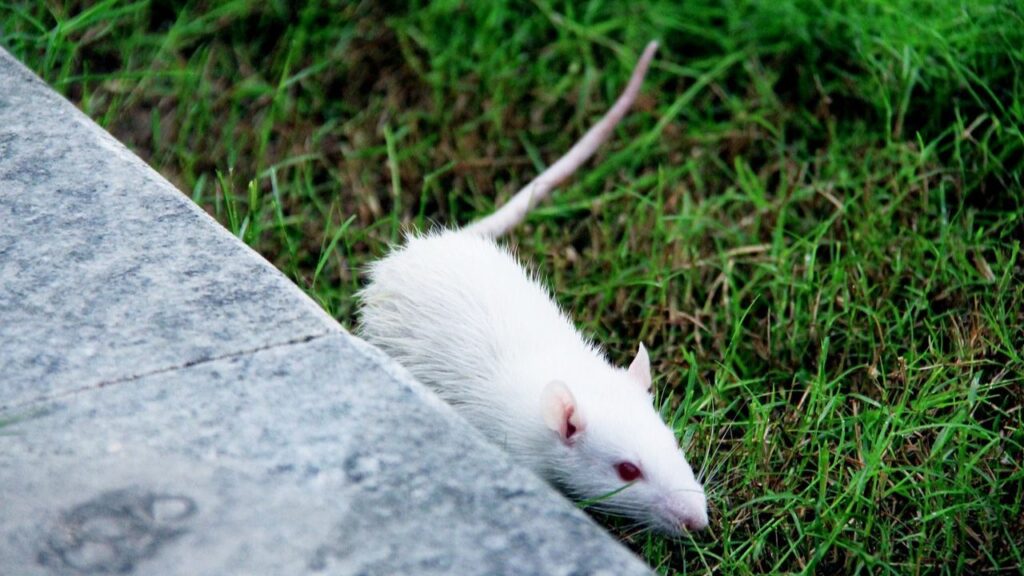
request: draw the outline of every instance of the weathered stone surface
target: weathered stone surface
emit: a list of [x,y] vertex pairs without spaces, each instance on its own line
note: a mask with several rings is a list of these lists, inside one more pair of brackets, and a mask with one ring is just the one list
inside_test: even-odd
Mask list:
[[0,343],[0,408],[18,405],[29,400],[338,331],[338,326],[279,272],[232,236],[123,146],[0,50]]
[[648,571],[640,561],[535,476],[515,466],[439,400],[372,347],[346,333],[285,278],[225,231],[151,170],[0,50],[0,351],[0,574],[36,575],[133,574],[640,574]]
[[149,574],[492,574],[646,573],[646,568],[577,510],[531,474],[514,466],[442,403],[365,344],[343,333],[187,368],[36,405],[0,435],[0,564],[18,574],[115,574],[126,570]]

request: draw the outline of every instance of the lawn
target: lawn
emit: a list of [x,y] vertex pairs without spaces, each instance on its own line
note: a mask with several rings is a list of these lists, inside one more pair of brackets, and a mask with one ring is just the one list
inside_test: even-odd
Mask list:
[[291,3],[232,0],[221,2],[0,2],[0,42],[294,280],[347,328],[356,325],[352,294],[361,286],[363,267],[400,240],[403,230],[463,224],[489,211],[561,154],[613,101],[648,39],[663,43],[635,111],[593,162],[506,239],[544,276],[558,300],[616,362],[626,363],[640,340],[651,350],[659,402],[695,466],[707,476],[712,528],[676,541],[618,526],[616,534],[662,573],[979,573],[1019,570],[1024,561],[1024,106],[1024,5],[1017,1],[887,0],[661,0],[653,2],[339,2],[296,9]]

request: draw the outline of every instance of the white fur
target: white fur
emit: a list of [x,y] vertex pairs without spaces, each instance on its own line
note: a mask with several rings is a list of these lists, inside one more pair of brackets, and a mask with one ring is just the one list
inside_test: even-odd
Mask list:
[[[511,253],[487,237],[464,232],[441,231],[413,237],[369,268],[369,283],[361,293],[361,335],[386,352],[436,392],[514,458],[578,499],[600,498],[625,486],[614,467],[623,460],[639,464],[644,476],[597,506],[665,532],[676,534],[684,527],[701,529],[708,523],[705,494],[677,445],[675,437],[655,412],[649,392],[649,364],[643,349],[629,371],[610,365],[599,348],[580,334],[537,279],[526,271]],[[582,427],[569,442],[545,422],[544,390],[551,382],[563,382],[571,393]]]
[[[641,56],[628,85],[614,106],[571,150],[493,214],[459,231],[441,231],[407,238],[406,243],[369,268],[369,283],[360,294],[360,333],[381,348],[452,405],[511,456],[576,498],[599,501],[597,506],[670,534],[706,527],[708,521],[705,495],[672,435],[652,406],[650,363],[642,344],[628,371],[610,365],[595,344],[583,337],[551,298],[545,287],[493,240],[524,219],[529,209],[572,173],[604,142],[635,99],[657,44],[652,42]],[[627,485],[615,468],[624,461],[640,467],[643,477]]]

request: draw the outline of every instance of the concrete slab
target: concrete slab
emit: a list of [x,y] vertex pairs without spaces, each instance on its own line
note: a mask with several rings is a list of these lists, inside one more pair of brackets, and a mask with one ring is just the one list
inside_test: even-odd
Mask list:
[[36,399],[142,375],[339,331],[338,325],[277,270],[245,246],[133,154],[0,49],[0,343],[0,407],[13,406]]
[[646,574],[647,568],[584,515],[531,474],[512,465],[449,408],[367,344],[342,334],[177,370],[36,405],[0,432],[0,565],[13,574],[319,574]]

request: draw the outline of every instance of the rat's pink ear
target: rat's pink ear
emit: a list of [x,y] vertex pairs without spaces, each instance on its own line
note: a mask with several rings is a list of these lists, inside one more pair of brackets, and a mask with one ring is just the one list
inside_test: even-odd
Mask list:
[[641,342],[636,356],[628,368],[628,372],[631,378],[643,387],[644,390],[650,391],[651,385],[651,379],[650,362],[648,354],[644,346]]
[[584,428],[584,423],[576,404],[575,398],[567,386],[562,381],[552,381],[546,385],[541,397],[543,416],[544,420],[549,429],[558,433],[563,442],[570,444],[575,440],[577,436]]

